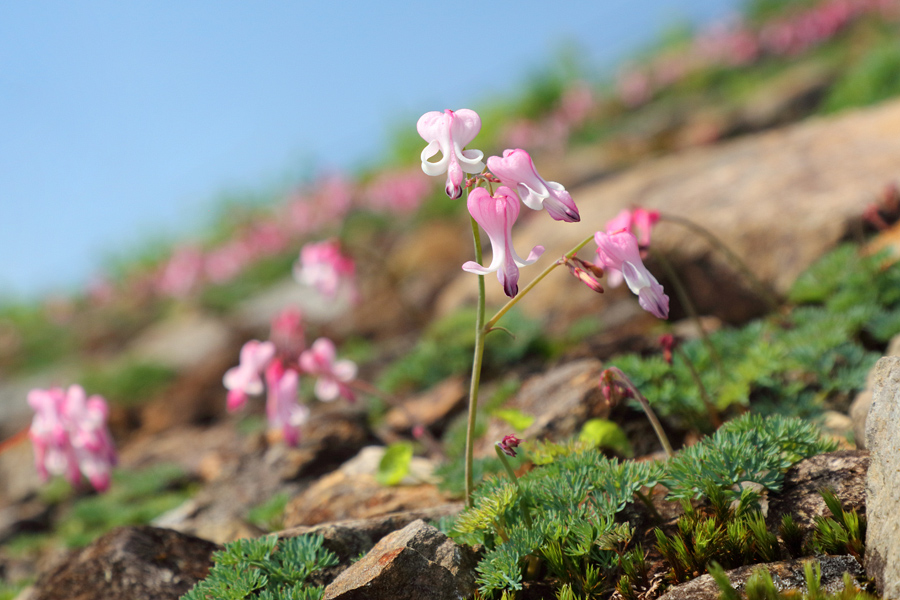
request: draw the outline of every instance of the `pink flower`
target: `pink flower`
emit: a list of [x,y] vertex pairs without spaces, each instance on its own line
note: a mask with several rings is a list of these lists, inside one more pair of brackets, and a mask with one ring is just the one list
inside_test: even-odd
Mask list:
[[300,427],[308,420],[309,408],[297,403],[297,393],[299,381],[299,375],[296,370],[284,368],[280,360],[275,360],[267,368],[265,374],[267,389],[267,402],[266,409],[269,429],[280,430],[285,441],[290,446],[296,446],[300,438]]
[[296,359],[305,348],[305,331],[302,314],[297,308],[286,308],[272,319],[271,326],[270,341],[274,343],[277,350],[281,355]]
[[223,377],[223,384],[229,391],[227,401],[227,407],[229,411],[234,411],[243,407],[247,400],[247,396],[259,394],[263,392],[263,383],[260,375],[270,361],[274,358],[276,349],[272,342],[261,342],[257,340],[249,340],[241,349],[239,366],[229,369]]
[[[421,153],[422,169],[428,176],[436,176],[447,172],[447,180],[445,190],[448,196],[455,199],[461,196],[464,173],[479,173],[484,169],[483,152],[476,150],[462,150],[466,145],[472,142],[481,129],[481,121],[478,114],[468,109],[461,109],[457,111],[446,110],[442,113],[437,111],[428,112],[421,116],[417,123],[417,132],[428,144]],[[434,162],[430,161],[440,151],[442,155],[441,159]]]
[[518,291],[519,268],[534,263],[544,251],[543,246],[534,246],[524,262],[512,248],[511,229],[519,214],[519,203],[513,191],[509,187],[501,186],[493,197],[483,188],[477,188],[469,195],[467,204],[470,214],[485,231],[490,239],[493,255],[491,264],[486,268],[473,261],[466,262],[461,268],[467,272],[482,275],[496,271],[499,280],[508,296],[513,298]]
[[428,197],[432,190],[432,182],[417,169],[413,171],[398,171],[382,173],[370,182],[366,188],[364,196],[371,208],[378,210],[384,210],[401,214],[411,213],[417,209],[424,199]]
[[197,248],[189,247],[183,247],[176,250],[165,265],[157,282],[157,288],[163,295],[179,298],[186,297],[200,281],[203,269],[203,254]]
[[525,205],[534,210],[547,209],[549,215],[556,220],[570,222],[578,222],[580,218],[577,208],[570,195],[561,184],[544,180],[537,172],[530,156],[524,149],[508,149],[503,152],[503,158],[493,156],[487,159],[487,165],[490,170],[504,185],[514,188]]
[[622,209],[616,217],[606,223],[605,230],[609,233],[624,229],[636,235],[639,245],[643,250],[650,246],[651,234],[652,227],[660,220],[660,213],[656,210],[649,210],[642,208],[636,208],[632,210],[626,209]]
[[620,271],[630,290],[639,297],[639,303],[642,308],[662,319],[667,319],[669,307],[669,299],[656,279],[645,267],[641,258],[637,240],[633,234],[627,231],[622,230],[609,234],[602,232],[596,232],[594,237],[598,247],[598,260],[604,269]]
[[355,266],[352,259],[341,254],[339,243],[335,240],[327,240],[322,242],[306,244],[301,250],[299,260],[294,266],[294,277],[299,283],[315,287],[320,293],[329,298],[336,297],[340,288],[345,285],[353,292],[352,278],[355,274]]
[[300,355],[299,364],[303,372],[318,376],[315,388],[315,394],[322,401],[332,401],[340,396],[354,402],[356,398],[353,390],[346,384],[355,378],[357,371],[356,364],[348,360],[335,360],[336,354],[334,343],[329,338],[319,338],[312,345],[310,349],[305,351]]
[[106,426],[108,408],[104,399],[98,395],[87,398],[83,388],[74,384],[65,393],[60,387],[47,390],[35,389],[28,393],[28,402],[36,412],[30,431],[35,453],[35,464],[41,478],[45,480],[51,475],[65,475],[70,484],[77,485],[83,474],[97,491],[104,491],[109,487],[111,470],[116,462],[116,454],[112,438]]
[[507,435],[501,441],[496,443],[496,446],[505,454],[511,457],[517,456],[516,449],[522,441],[514,435]]

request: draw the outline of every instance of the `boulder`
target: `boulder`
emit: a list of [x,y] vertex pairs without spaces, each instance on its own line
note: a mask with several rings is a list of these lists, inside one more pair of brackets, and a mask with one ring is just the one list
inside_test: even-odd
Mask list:
[[118,528],[104,535],[83,549],[74,551],[61,563],[51,570],[40,576],[29,596],[29,600],[120,600],[124,598],[131,600],[177,600],[208,574],[211,564],[211,553],[220,548],[212,542],[170,530],[144,526]]
[[900,598],[900,357],[884,357],[876,364],[874,382],[874,400],[866,422],[866,444],[872,455],[867,479],[866,498],[868,521],[865,561],[867,572],[875,581],[879,594],[889,598]]
[[352,565],[338,576],[325,590],[324,597],[328,600],[458,600],[471,596],[475,590],[475,567],[477,563],[476,555],[467,548],[456,544],[437,529],[418,519],[402,529],[385,537],[363,558]]

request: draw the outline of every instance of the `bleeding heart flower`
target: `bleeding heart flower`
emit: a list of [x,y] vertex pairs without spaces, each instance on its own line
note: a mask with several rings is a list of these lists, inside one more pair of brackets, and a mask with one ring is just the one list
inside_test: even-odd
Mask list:
[[315,388],[315,394],[322,401],[332,401],[339,397],[343,397],[350,401],[355,401],[356,397],[354,391],[346,384],[355,378],[357,371],[357,365],[349,360],[336,360],[336,350],[333,342],[327,338],[319,338],[312,345],[310,349],[305,351],[300,355],[299,364],[302,370],[306,373],[318,376]]
[[263,383],[260,375],[268,364],[275,356],[276,348],[274,343],[267,341],[249,340],[241,349],[239,366],[229,369],[223,377],[223,384],[229,390],[227,402],[228,411],[234,411],[244,406],[247,400],[247,395],[255,395],[263,392]]
[[[447,110],[443,112],[433,111],[422,115],[417,122],[417,132],[428,144],[421,154],[422,169],[427,175],[435,176],[447,173],[446,193],[451,198],[459,198],[462,194],[462,185],[465,173],[479,173],[484,169],[483,152],[476,150],[462,150],[466,145],[472,142],[481,129],[481,120],[477,113],[468,109],[461,109],[457,111]],[[430,161],[440,151],[442,155],[441,159],[434,162]]]
[[511,237],[511,230],[520,212],[519,202],[513,191],[505,186],[501,186],[493,197],[483,188],[477,188],[469,195],[467,204],[470,214],[489,236],[493,253],[492,262],[488,267],[484,267],[473,261],[468,261],[461,267],[467,272],[483,275],[496,271],[499,280],[507,296],[514,297],[518,291],[519,268],[532,264],[540,257],[544,250],[543,246],[534,246],[526,259],[522,260],[514,250]]
[[620,271],[630,290],[639,297],[639,303],[642,308],[662,319],[667,319],[669,307],[669,299],[662,287],[651,273],[647,270],[642,261],[637,241],[633,234],[624,230],[609,234],[602,232],[596,232],[594,237],[598,247],[597,253],[599,262],[606,271],[615,270]]
[[514,188],[525,205],[534,210],[545,208],[552,218],[559,221],[574,222],[580,221],[580,216],[577,208],[570,195],[561,184],[544,180],[537,172],[530,156],[524,149],[508,149],[503,152],[503,158],[493,156],[487,159],[487,165],[491,172],[505,185]]

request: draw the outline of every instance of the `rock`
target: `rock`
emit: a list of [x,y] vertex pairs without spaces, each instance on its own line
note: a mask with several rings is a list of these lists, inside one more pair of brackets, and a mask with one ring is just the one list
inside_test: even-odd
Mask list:
[[[768,570],[772,576],[775,587],[781,591],[806,591],[804,565],[810,558],[795,560],[760,564],[741,567],[726,572],[734,588],[741,592],[752,573],[758,569]],[[859,580],[865,577],[865,572],[853,556],[848,555],[838,556],[823,556],[814,557],[821,567],[821,590],[830,593],[836,593],[844,590],[843,577],[844,573],[848,573],[854,578]],[[720,596],[720,589],[711,576],[707,574],[680,585],[675,586],[659,597],[659,600],[717,600]]]
[[404,402],[403,407],[392,408],[385,417],[386,424],[393,430],[397,432],[408,432],[415,425],[421,425],[427,427],[437,434],[444,430],[452,417],[465,409],[468,391],[462,377],[451,377],[420,394]]
[[125,598],[132,600],[176,600],[192,588],[197,581],[205,578],[212,564],[210,558],[212,552],[219,548],[214,543],[170,530],[141,526],[118,528],[101,537],[85,548],[72,552],[63,563],[40,576],[29,597],[32,600],[119,600]]
[[347,294],[342,294],[332,301],[324,300],[316,290],[299,284],[292,278],[287,278],[243,302],[234,310],[234,319],[237,325],[243,329],[262,332],[268,331],[271,321],[287,307],[295,307],[301,309],[305,323],[326,324],[339,318],[350,310],[352,302]]
[[876,364],[874,382],[874,400],[866,422],[866,444],[871,453],[866,490],[866,501],[868,516],[865,563],[868,574],[875,580],[878,593],[889,598],[900,598],[900,425],[900,357],[884,357]]
[[370,447],[365,449],[356,457],[316,482],[289,502],[285,510],[285,526],[290,527],[351,519],[362,519],[399,511],[419,509],[444,504],[446,500],[443,495],[431,481],[432,464],[428,460],[414,457],[409,473],[399,485],[387,487],[379,484],[374,476],[384,451],[384,447]]
[[[527,380],[521,389],[504,407],[517,410],[535,418],[534,422],[521,433],[520,437],[525,440],[534,439],[558,441],[576,434],[587,420],[594,418],[606,418],[609,414],[609,407],[599,389],[598,382],[605,365],[595,359],[579,359],[550,369]],[[477,450],[480,455],[494,455],[493,445],[507,434],[513,433],[511,426],[502,419],[492,418]]]
[[[665,214],[688,217],[713,233],[746,262],[756,276],[780,294],[785,294],[798,275],[837,244],[883,184],[896,179],[896,165],[900,163],[900,100],[870,108],[810,119],[794,125],[747,136],[710,147],[696,148],[643,163],[588,186],[569,189],[580,210],[581,223],[558,223],[539,213],[517,225],[513,245],[521,251],[540,243],[547,249],[538,264],[522,270],[522,285],[581,240],[594,233],[623,208],[634,205],[663,210]],[[655,227],[651,253],[664,253],[680,273],[700,313],[715,315],[728,322],[740,322],[766,310],[756,294],[730,263],[702,237],[674,223],[663,221]],[[599,296],[559,268],[519,304],[523,311],[561,326],[590,314],[605,315],[613,303],[638,301],[621,287]],[[463,305],[471,305],[477,289],[467,274],[460,274],[439,298],[440,314],[448,314]],[[496,281],[487,281],[488,306],[501,306],[505,298]],[[581,254],[590,259],[595,246],[591,243]],[[663,272],[650,262],[650,268],[661,280]],[[674,310],[677,304],[670,287]]]
[[152,325],[146,329],[129,345],[127,352],[136,360],[153,363],[169,367],[179,372],[191,371],[197,368],[222,349],[234,344],[234,334],[222,321],[208,315],[193,312],[180,314],[174,317]]
[[[858,448],[862,449],[866,449],[865,436],[866,419],[870,409],[873,399],[875,380],[875,374],[878,366],[874,366],[868,374],[865,389],[857,394],[850,407],[849,411],[855,442]],[[900,336],[895,336],[889,343],[884,356],[900,356]]]
[[324,597],[329,600],[413,600],[459,600],[473,594],[475,590],[475,566],[477,562],[475,554],[467,548],[456,544],[437,529],[418,519],[401,530],[386,536],[362,559],[352,565],[342,573],[326,588]]
[[782,491],[769,497],[767,523],[770,530],[777,531],[783,514],[791,514],[797,524],[805,533],[806,540],[810,537],[815,524],[815,517],[819,516],[830,517],[831,515],[819,491],[824,488],[831,488],[846,510],[856,510],[861,516],[866,513],[865,487],[866,473],[869,466],[869,456],[867,452],[856,450],[842,450],[808,458],[794,465],[786,472]]

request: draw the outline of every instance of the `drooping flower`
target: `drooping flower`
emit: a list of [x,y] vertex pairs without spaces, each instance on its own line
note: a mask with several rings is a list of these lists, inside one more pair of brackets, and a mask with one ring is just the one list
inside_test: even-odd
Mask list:
[[305,348],[305,330],[302,313],[296,308],[288,307],[283,310],[271,320],[270,341],[275,344],[276,349],[279,354],[286,357],[290,360],[295,360]]
[[314,392],[321,401],[332,401],[340,396],[350,401],[355,401],[356,397],[354,391],[346,384],[355,378],[357,371],[357,365],[349,360],[336,360],[336,350],[333,342],[327,338],[318,338],[311,347],[300,355],[299,364],[303,372],[318,376]]
[[29,432],[35,450],[35,464],[41,478],[45,480],[51,475],[64,475],[70,483],[77,486],[83,474],[97,491],[104,491],[109,487],[112,467],[116,462],[116,454],[112,438],[107,428],[108,407],[105,400],[97,394],[88,398],[81,386],[73,385],[65,392],[61,387],[48,390],[35,389],[28,393],[28,402],[36,413]]
[[511,231],[513,225],[518,217],[520,209],[518,200],[512,189],[501,185],[493,197],[483,188],[475,188],[468,197],[468,210],[477,223],[484,229],[490,240],[493,254],[491,263],[487,268],[473,261],[466,262],[462,267],[467,272],[483,275],[496,271],[499,280],[509,298],[514,297],[518,291],[519,268],[533,263],[540,257],[544,250],[542,246],[533,247],[527,258],[523,261],[515,251],[512,244]]
[[[484,153],[478,150],[464,150],[463,148],[474,140],[481,128],[481,121],[478,114],[468,108],[455,111],[447,110],[443,112],[433,111],[426,113],[420,117],[417,123],[417,132],[428,143],[421,153],[422,169],[427,175],[437,176],[447,172],[446,193],[452,199],[461,197],[464,173],[480,173],[484,167],[483,159]],[[441,159],[433,162],[430,160],[440,151],[442,155]]]
[[606,223],[605,230],[610,233],[624,229],[632,233],[637,237],[639,245],[642,250],[648,248],[650,244],[652,228],[660,220],[660,213],[656,210],[649,210],[640,207],[633,209],[622,209],[617,216]]
[[247,396],[259,394],[263,392],[263,383],[260,375],[275,355],[276,349],[275,344],[269,341],[263,342],[256,340],[250,340],[241,348],[239,365],[228,370],[223,377],[223,384],[229,391],[227,399],[227,407],[229,411],[234,411],[243,407],[247,400]]
[[598,247],[597,253],[599,262],[606,271],[619,270],[630,290],[639,297],[639,303],[642,308],[660,319],[667,319],[669,307],[669,299],[662,287],[651,273],[646,269],[641,258],[637,240],[633,234],[627,231],[621,230],[613,233],[596,232],[594,237]]
[[580,221],[580,216],[577,208],[570,195],[561,184],[544,180],[537,172],[530,156],[524,149],[508,149],[503,152],[502,158],[494,156],[487,159],[487,165],[490,170],[503,184],[516,190],[524,204],[535,211],[545,207],[552,218],[559,221],[574,222]]
[[270,430],[280,430],[283,438],[289,446],[296,446],[300,438],[300,428],[308,420],[309,410],[306,406],[298,403],[297,393],[299,382],[299,375],[295,369],[285,369],[280,360],[276,358],[266,369],[265,375],[267,390],[267,402],[266,409],[268,422]]
[[327,240],[320,242],[306,244],[301,250],[299,260],[294,266],[293,272],[296,280],[302,284],[313,286],[321,293],[328,298],[335,298],[342,287],[347,287],[354,293],[353,280],[355,273],[355,265],[352,259],[342,254],[339,243],[335,240]]
[[517,456],[516,449],[522,441],[514,435],[506,435],[501,441],[496,443],[496,446],[505,454],[511,457]]

